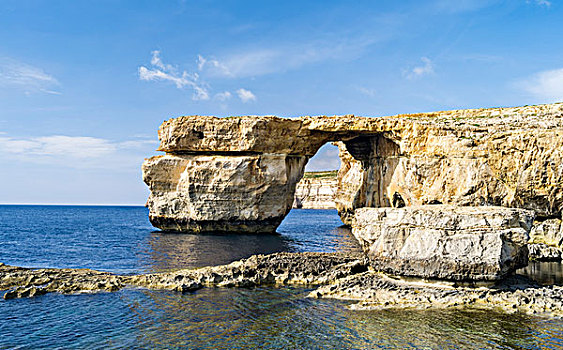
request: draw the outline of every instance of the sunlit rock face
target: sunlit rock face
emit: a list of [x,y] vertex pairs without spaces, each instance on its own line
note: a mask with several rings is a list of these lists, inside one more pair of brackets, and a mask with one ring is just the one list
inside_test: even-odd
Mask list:
[[153,225],[164,230],[200,232],[215,231],[235,231],[255,233],[274,232],[291,208],[295,186],[302,174],[307,157],[269,154],[237,156],[185,154],[187,155],[168,155],[161,157],[154,157],[146,161],[143,166],[144,181],[149,185],[151,192],[147,205],[150,209],[149,219]]
[[341,162],[335,204],[344,223],[351,224],[357,207],[398,207],[439,203],[466,206],[492,205],[532,209],[541,220],[560,217],[563,201],[563,103],[525,107],[464,110],[370,118],[351,116],[284,118],[255,116],[222,118],[195,116],[175,118],[163,123],[159,130],[160,149],[167,155],[147,159],[143,166],[144,180],[152,190],[148,202],[151,222],[157,227],[169,230],[194,231],[273,232],[292,206],[296,184],[302,177],[306,162],[325,142],[339,142]]
[[305,176],[298,183],[296,187],[293,208],[302,209],[335,209],[335,196],[338,186],[338,181],[336,176],[336,172],[317,172],[315,173],[305,173]]
[[361,208],[356,211],[351,233],[359,240],[370,261],[371,266],[377,270],[397,275],[452,280],[497,280],[528,264],[528,252],[527,243],[535,214],[530,210],[499,207],[463,207],[443,205],[427,205],[398,208]]
[[402,116],[409,124],[382,133],[374,138],[361,137],[341,143],[339,147],[342,164],[339,174],[339,186],[336,203],[344,223],[351,224],[355,208],[434,204],[454,204],[464,206],[494,205],[532,209],[541,219],[560,217],[563,203],[563,104],[536,106],[454,111]]

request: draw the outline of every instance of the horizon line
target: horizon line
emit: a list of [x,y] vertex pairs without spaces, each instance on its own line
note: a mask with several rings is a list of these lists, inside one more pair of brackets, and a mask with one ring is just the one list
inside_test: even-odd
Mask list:
[[0,206],[4,205],[6,206],[10,205],[33,206],[33,205],[38,206],[120,206],[141,207],[145,207],[145,205],[143,204],[118,204],[96,203],[42,203],[0,203]]

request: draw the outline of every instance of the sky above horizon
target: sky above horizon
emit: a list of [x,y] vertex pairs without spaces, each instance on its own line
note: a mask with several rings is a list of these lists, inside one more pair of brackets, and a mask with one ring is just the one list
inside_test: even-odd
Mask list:
[[[352,114],[374,116],[464,108],[528,105],[563,101],[563,6],[556,0],[360,1],[109,1],[41,1],[3,0],[0,9],[0,203],[97,204],[144,204],[149,192],[142,181],[140,167],[144,158],[157,154],[157,129],[163,120],[182,115],[274,115],[283,116]],[[336,169],[339,165],[334,147],[326,147],[309,163],[308,170]]]

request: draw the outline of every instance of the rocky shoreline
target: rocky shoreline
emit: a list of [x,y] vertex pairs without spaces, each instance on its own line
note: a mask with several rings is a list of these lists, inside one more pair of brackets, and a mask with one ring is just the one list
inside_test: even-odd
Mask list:
[[3,299],[31,297],[49,293],[75,294],[80,293],[113,292],[127,287],[190,292],[206,287],[224,287],[285,286],[298,285],[318,288],[310,293],[309,297],[351,300],[358,302],[349,306],[353,310],[408,308],[418,309],[435,308],[474,308],[500,310],[507,312],[519,312],[559,318],[563,317],[563,286],[542,286],[522,276],[513,276],[484,286],[468,287],[459,282],[434,281],[396,277],[373,270],[364,256],[335,253],[276,253],[268,255],[257,255],[225,265],[152,274],[134,275],[119,275],[86,269],[31,269],[0,264],[0,290],[6,291]]

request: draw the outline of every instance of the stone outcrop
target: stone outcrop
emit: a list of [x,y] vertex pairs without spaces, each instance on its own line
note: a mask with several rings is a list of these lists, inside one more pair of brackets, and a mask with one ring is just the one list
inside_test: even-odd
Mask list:
[[563,202],[563,103],[523,107],[462,110],[368,118],[351,116],[285,118],[269,117],[240,117],[222,118],[195,116],[175,118],[163,123],[159,130],[160,148],[167,155],[150,158],[143,165],[144,180],[152,191],[148,201],[151,222],[159,228],[186,231],[201,231],[216,230],[242,232],[272,232],[291,208],[296,184],[301,178],[308,159],[326,142],[339,142],[342,165],[338,175],[338,189],[335,201],[343,222],[351,224],[356,207],[395,207],[442,203],[464,206],[494,205],[534,210],[539,219],[560,218]]
[[335,209],[335,195],[338,187],[337,172],[335,171],[328,171],[326,172],[315,172],[305,173],[303,178],[297,184],[294,199],[293,208],[304,209]]
[[331,283],[339,279],[368,270],[367,261],[363,256],[337,253],[276,253],[268,255],[256,255],[225,265],[180,270],[162,273],[137,275],[118,275],[87,269],[33,269],[0,264],[0,291],[7,291],[4,295],[4,299],[28,297],[50,293],[58,293],[67,294],[116,291],[126,287],[141,287],[149,289],[168,290],[183,292],[193,291],[205,287],[249,287],[263,285],[319,285]]
[[417,207],[391,208],[357,208],[351,232],[360,242],[374,269],[397,275],[450,280],[498,280],[528,264],[528,251],[527,244],[531,227],[534,217],[534,212],[529,210],[497,207],[461,207],[442,205],[428,205]]
[[560,219],[548,219],[540,222],[535,222],[530,233],[529,249],[530,253],[530,258],[536,260],[560,260],[563,256],[563,226]]
[[156,157],[146,160],[143,166],[143,177],[152,192],[147,204],[150,209],[150,220],[153,225],[164,230],[200,232],[205,231],[232,231],[258,233],[270,233],[275,231],[292,206],[295,186],[301,176],[307,158],[287,155],[242,155],[236,156],[179,154]]
[[400,130],[383,133],[384,138],[364,138],[364,143],[358,139],[340,143],[339,147],[342,164],[339,174],[339,188],[336,198],[337,207],[344,222],[351,225],[355,208],[434,204],[440,203],[467,206],[492,205],[533,209],[540,218],[560,217],[563,195],[563,104],[511,108],[462,110],[402,116],[413,123]]
[[351,305],[350,309],[437,308],[482,308],[558,317],[563,317],[563,287],[553,286],[541,286],[530,280],[517,276],[490,286],[475,288],[448,283],[430,283],[418,280],[404,280],[370,270],[364,257],[330,253],[279,253],[268,255],[258,255],[225,265],[183,270],[156,274],[125,276],[84,269],[31,269],[4,265],[0,263],[0,291],[5,291],[4,299],[33,297],[48,293],[74,294],[79,293],[112,292],[127,287],[167,290],[185,293],[208,287],[249,287],[265,285],[274,286],[298,286],[319,287],[310,293],[310,297],[354,300],[359,303]]

